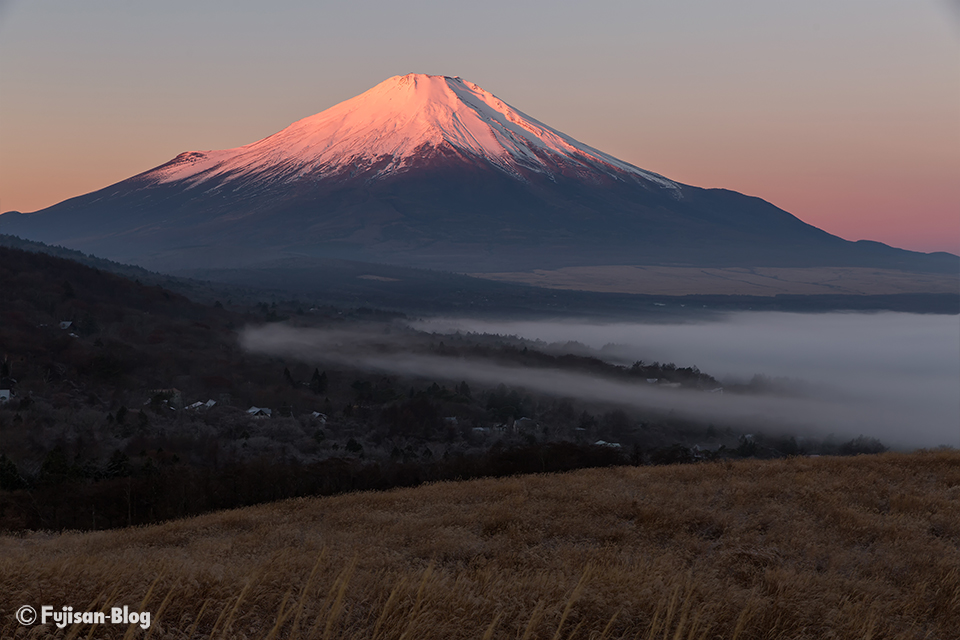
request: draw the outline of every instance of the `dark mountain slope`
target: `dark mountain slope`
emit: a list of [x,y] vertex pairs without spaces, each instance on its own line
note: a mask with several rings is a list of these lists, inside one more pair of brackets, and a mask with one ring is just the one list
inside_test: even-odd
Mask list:
[[166,164],[106,188],[31,214],[0,215],[0,231],[157,269],[247,267],[286,257],[338,258],[465,272],[530,270],[577,266],[638,264],[716,267],[867,267],[949,273],[960,273],[960,258],[949,254],[920,254],[873,243],[853,243],[831,235],[762,200],[726,190],[690,187],[638,168],[589,147],[527,116],[480,88],[457,78],[413,75],[387,80],[364,94],[297,123],[261,141],[235,149],[184,153]]

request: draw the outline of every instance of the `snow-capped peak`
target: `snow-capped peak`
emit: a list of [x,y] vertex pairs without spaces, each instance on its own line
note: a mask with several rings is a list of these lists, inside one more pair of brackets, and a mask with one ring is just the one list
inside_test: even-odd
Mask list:
[[509,173],[519,175],[522,170],[551,174],[561,171],[600,172],[618,179],[639,178],[667,188],[678,188],[677,184],[657,174],[648,172],[598,151],[520,112],[475,84],[453,77],[410,74],[392,77],[360,95],[300,121],[267,138],[236,149],[186,153],[142,176],[162,182],[180,181],[200,182],[217,175],[227,179],[253,174],[288,180],[309,174],[331,175],[347,169],[377,166],[375,177],[400,171],[430,150],[450,147],[464,155],[483,159]]

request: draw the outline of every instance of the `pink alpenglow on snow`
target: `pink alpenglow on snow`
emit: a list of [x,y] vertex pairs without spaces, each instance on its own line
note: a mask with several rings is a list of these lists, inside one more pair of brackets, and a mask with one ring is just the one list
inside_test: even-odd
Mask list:
[[636,167],[586,145],[520,112],[475,84],[456,77],[410,74],[392,77],[360,95],[300,121],[265,139],[235,149],[184,153],[168,163],[139,176],[161,182],[186,180],[196,183],[228,173],[232,180],[252,173],[284,181],[297,179],[307,174],[335,174],[347,169],[368,169],[378,166],[375,177],[402,171],[411,159],[421,157],[436,149],[451,149],[463,155],[484,159],[508,173],[516,173],[515,168],[549,174],[598,170],[619,180],[626,173],[655,183],[664,188],[677,189],[679,185],[657,174]]

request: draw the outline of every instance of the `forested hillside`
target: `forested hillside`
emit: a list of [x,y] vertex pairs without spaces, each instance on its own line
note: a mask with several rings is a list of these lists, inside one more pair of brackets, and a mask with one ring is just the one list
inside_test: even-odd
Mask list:
[[243,305],[228,300],[202,305],[155,285],[151,286],[66,259],[0,247],[0,387],[11,395],[0,407],[0,528],[102,528],[149,522],[288,497],[418,484],[425,481],[622,464],[679,463],[716,458],[875,451],[884,447],[873,441],[799,443],[788,435],[746,437],[735,429],[610,404],[588,403],[501,384],[483,385],[423,375],[388,375],[318,355],[314,362],[244,352],[238,337],[243,327],[272,324],[388,336],[409,354],[514,367],[536,375],[547,370],[571,371],[645,387],[649,382],[701,391],[717,388],[718,382],[693,366],[639,362],[628,368],[509,337],[478,335],[439,336],[413,330],[396,313],[314,306],[295,300]]

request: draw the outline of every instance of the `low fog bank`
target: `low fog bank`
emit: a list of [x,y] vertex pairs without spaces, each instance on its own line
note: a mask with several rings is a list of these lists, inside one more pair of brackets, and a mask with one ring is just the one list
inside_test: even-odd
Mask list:
[[465,319],[435,319],[413,323],[415,329],[444,333],[456,331],[510,335],[553,343],[579,342],[609,361],[628,364],[637,360],[673,362],[682,367],[694,365],[729,384],[760,374],[794,379],[805,395],[737,395],[661,388],[560,370],[509,366],[482,359],[444,357],[412,347],[417,340],[403,332],[303,329],[274,325],[246,329],[241,336],[245,349],[304,360],[336,363],[380,372],[493,386],[501,383],[547,394],[668,412],[720,425],[822,437],[832,433],[843,439],[863,434],[900,449],[944,445],[960,446],[960,324],[957,317],[902,314],[831,314],[737,313],[717,322],[678,325],[604,324],[581,322],[496,322]]
[[[819,430],[846,436],[868,435],[900,448],[928,447],[941,445],[960,446],[960,316],[895,313],[849,313],[803,314],[768,312],[731,313],[716,321],[678,324],[603,323],[574,321],[492,322],[467,319],[431,319],[413,323],[418,329],[443,333],[457,331],[511,335],[553,343],[580,342],[608,361],[626,364],[639,360],[673,362],[680,366],[696,366],[727,384],[745,381],[758,374],[774,378],[790,378],[806,390],[819,388],[822,397],[794,407]],[[822,399],[837,398],[837,413],[823,414]]]

